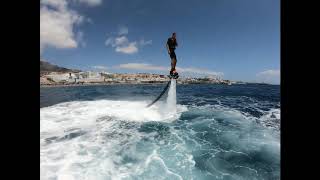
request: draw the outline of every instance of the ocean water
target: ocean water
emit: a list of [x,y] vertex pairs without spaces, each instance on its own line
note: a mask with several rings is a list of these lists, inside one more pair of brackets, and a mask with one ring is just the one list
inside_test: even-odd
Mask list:
[[137,180],[143,179],[170,180],[180,179],[189,180],[207,180],[222,179],[226,180],[271,179],[280,179],[280,85],[215,85],[197,84],[189,85],[171,84],[169,92],[150,108],[144,108],[149,103],[161,92],[166,84],[162,85],[121,85],[99,86],[61,87],[40,88],[40,179],[47,180]]

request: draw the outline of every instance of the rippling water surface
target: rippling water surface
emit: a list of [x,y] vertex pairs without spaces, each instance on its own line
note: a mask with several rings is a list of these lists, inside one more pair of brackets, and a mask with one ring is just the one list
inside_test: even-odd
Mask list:
[[280,86],[274,85],[233,85],[229,86],[219,85],[178,85],[176,87],[176,100],[177,104],[173,114],[168,107],[168,101],[166,96],[149,109],[144,107],[149,103],[161,92],[165,85],[122,85],[100,86],[60,87],[40,88],[40,159],[41,179],[66,179],[70,180],[95,179],[107,180],[120,179],[187,179],[201,180],[224,179],[280,179]]

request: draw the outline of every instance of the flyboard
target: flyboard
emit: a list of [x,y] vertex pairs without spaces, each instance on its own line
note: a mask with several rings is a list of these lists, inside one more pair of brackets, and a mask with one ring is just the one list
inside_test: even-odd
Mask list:
[[179,75],[176,71],[175,73],[174,73],[170,75],[167,76],[171,79],[178,79]]
[[171,82],[171,78],[172,79],[178,79],[179,76],[177,72],[175,73],[167,76],[170,78],[170,80],[165,87],[158,97],[156,99],[146,106],[147,108],[151,106],[159,100],[167,90],[169,87]]

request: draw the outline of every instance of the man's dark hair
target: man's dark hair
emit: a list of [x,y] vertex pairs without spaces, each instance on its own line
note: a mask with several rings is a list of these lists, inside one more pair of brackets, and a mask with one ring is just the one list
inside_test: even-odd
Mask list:
[[175,31],[174,33],[173,31],[172,36],[176,35]]

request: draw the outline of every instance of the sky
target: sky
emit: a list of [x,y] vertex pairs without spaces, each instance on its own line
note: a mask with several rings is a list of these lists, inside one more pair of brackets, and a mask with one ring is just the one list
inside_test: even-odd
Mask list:
[[218,76],[224,79],[251,82],[262,82],[274,84],[280,84],[280,0],[164,0],[159,1],[153,0],[40,0],[40,57],[50,63],[69,68],[84,70],[101,71],[116,73],[153,73],[168,74],[170,67],[170,59],[165,46],[167,40],[173,32],[177,33],[178,46],[176,50],[177,60],[177,71],[184,76]]

